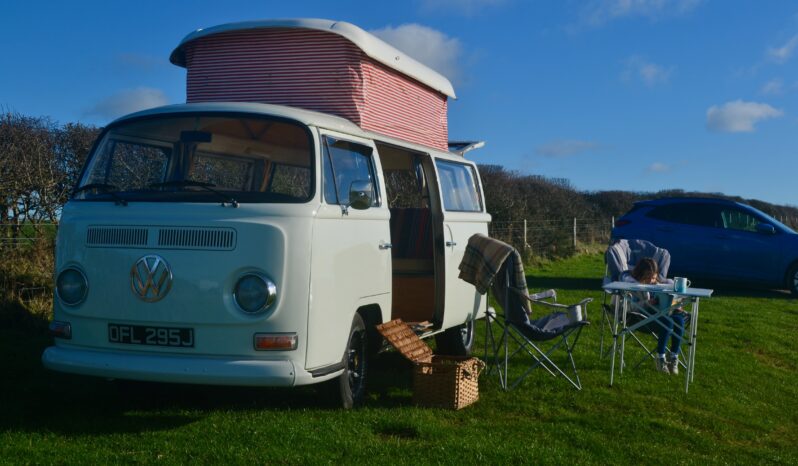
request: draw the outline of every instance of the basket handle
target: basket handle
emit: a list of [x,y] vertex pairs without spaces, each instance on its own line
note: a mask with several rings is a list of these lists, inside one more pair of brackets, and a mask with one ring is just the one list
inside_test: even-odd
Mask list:
[[475,362],[476,369],[472,375],[471,371],[464,369],[463,374],[464,379],[478,379],[481,372],[485,369],[486,363],[480,359],[476,359]]

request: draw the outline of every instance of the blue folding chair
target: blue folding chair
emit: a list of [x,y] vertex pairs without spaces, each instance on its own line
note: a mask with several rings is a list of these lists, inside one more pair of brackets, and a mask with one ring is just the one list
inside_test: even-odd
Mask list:
[[[511,285],[510,270],[515,266],[520,266],[520,256],[516,253],[508,256],[491,288],[504,313],[500,314],[494,308],[489,308],[486,313],[486,333],[485,358],[489,365],[489,374],[494,368],[498,373],[501,386],[506,390],[515,388],[536,368],[541,367],[554,377],[561,376],[577,389],[581,391],[582,386],[573,356],[573,351],[585,326],[589,325],[587,318],[587,305],[593,298],[586,298],[575,304],[565,305],[556,302],[557,296],[555,290],[549,290],[529,296],[525,287],[521,289]],[[559,348],[564,348],[571,367],[571,376],[556,364],[550,356]],[[511,380],[509,368],[510,364],[527,357],[528,366],[522,373]],[[531,312],[537,305],[553,310],[553,312],[530,321]],[[500,329],[498,336],[492,328],[495,324]]]

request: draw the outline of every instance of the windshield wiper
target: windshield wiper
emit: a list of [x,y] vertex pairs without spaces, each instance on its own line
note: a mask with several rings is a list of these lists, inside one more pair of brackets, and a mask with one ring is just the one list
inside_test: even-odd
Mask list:
[[102,194],[107,194],[114,199],[116,205],[128,206],[127,200],[122,197],[117,193],[118,187],[112,184],[104,183],[91,183],[79,187],[74,190],[73,195],[83,191],[95,190],[104,193]]
[[239,205],[238,201],[232,197],[225,194],[220,191],[213,189],[216,185],[212,183],[203,182],[187,179],[175,180],[150,184],[149,187],[153,188],[168,187],[187,187],[185,186],[198,187],[204,189],[209,192],[213,193],[223,199],[222,206],[225,206],[225,203],[229,203],[233,208],[237,208]]

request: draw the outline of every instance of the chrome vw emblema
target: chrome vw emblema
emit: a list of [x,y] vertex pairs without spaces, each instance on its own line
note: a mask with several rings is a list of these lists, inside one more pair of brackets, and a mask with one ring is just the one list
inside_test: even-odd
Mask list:
[[169,292],[172,285],[173,277],[171,269],[168,263],[161,257],[157,255],[147,255],[142,257],[135,263],[131,269],[130,276],[131,288],[134,294],[142,300],[146,302],[156,302],[164,298]]

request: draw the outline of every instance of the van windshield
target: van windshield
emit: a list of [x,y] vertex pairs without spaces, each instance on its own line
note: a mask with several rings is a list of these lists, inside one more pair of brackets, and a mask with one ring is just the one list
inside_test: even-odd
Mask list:
[[307,202],[313,195],[313,147],[309,130],[297,123],[261,117],[199,114],[161,116],[120,123],[107,130],[91,155],[73,199],[104,201],[151,201],[218,202],[227,199],[242,202],[292,203]]

